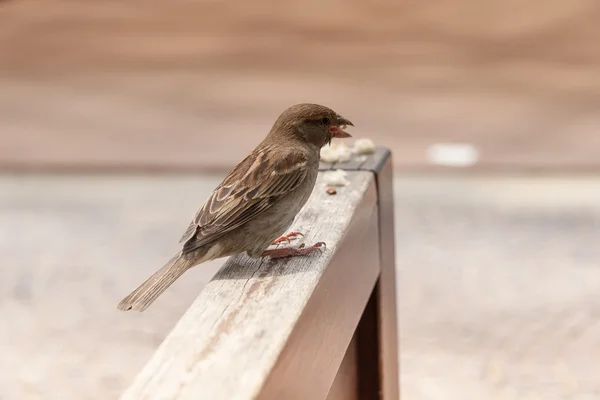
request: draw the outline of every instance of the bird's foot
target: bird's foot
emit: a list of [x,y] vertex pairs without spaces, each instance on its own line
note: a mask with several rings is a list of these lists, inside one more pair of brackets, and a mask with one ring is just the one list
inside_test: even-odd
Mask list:
[[298,232],[292,232],[288,234],[283,236],[282,236],[274,241],[272,244],[272,245],[276,245],[283,242],[287,242],[289,244],[292,238],[294,239],[298,236],[300,236],[304,237],[304,235],[302,233]]
[[307,248],[303,243],[298,247],[294,247],[271,249],[265,250],[262,254],[262,256],[270,256],[270,258],[280,258],[294,256],[298,256],[307,255],[316,251],[322,251],[327,245],[323,242],[319,242]]

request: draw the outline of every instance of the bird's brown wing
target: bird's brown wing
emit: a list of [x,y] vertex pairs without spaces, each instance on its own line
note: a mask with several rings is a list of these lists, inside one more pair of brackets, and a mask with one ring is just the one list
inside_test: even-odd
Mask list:
[[306,155],[300,152],[287,151],[283,153],[278,149],[267,147],[252,153],[238,165],[234,169],[214,191],[200,209],[179,242],[184,242],[183,249],[184,253],[190,252],[205,244],[213,241],[236,228],[242,225],[266,210],[281,197],[297,187],[306,178],[308,166],[308,159]]

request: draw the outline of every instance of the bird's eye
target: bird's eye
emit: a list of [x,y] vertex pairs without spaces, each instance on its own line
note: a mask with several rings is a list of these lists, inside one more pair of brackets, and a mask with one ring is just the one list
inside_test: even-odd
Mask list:
[[330,119],[327,117],[323,117],[321,120],[321,121],[324,125],[328,125],[330,123]]

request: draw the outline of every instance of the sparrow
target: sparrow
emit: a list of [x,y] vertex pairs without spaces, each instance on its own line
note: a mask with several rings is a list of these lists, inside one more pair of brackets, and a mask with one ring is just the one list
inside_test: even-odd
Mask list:
[[119,303],[118,309],[124,311],[132,310],[143,311],[176,280],[192,267],[208,261],[245,252],[249,257],[258,258],[267,256],[274,258],[306,255],[320,250],[326,243],[320,242],[308,247],[303,246],[268,249],[272,244],[289,243],[291,238],[304,235],[299,232],[285,233],[311,195],[317,179],[321,147],[331,143],[332,138],[346,138],[352,136],[343,129],[354,124],[326,106],[316,104],[304,103],[289,107],[277,119],[268,134],[258,146],[234,168],[215,189],[198,211],[180,240],[182,250]]

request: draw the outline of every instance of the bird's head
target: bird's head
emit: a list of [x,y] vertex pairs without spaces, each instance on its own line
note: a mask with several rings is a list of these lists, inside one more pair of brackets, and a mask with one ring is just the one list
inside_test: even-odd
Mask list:
[[287,136],[291,135],[295,138],[320,148],[331,142],[332,138],[346,138],[352,136],[344,130],[349,126],[354,126],[352,122],[341,116],[331,109],[327,107],[316,104],[305,103],[295,105],[287,109],[281,114],[273,126],[270,135],[281,136]]

